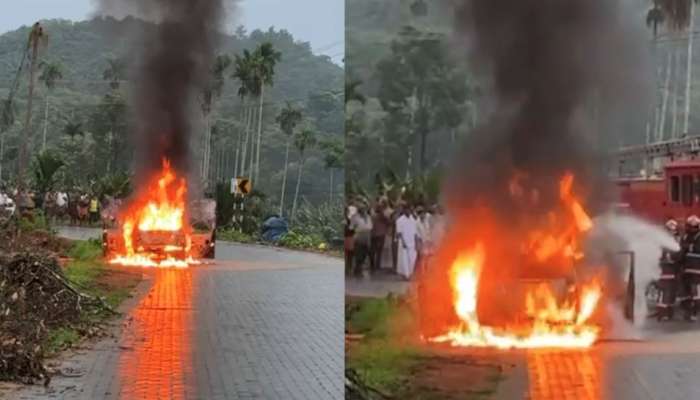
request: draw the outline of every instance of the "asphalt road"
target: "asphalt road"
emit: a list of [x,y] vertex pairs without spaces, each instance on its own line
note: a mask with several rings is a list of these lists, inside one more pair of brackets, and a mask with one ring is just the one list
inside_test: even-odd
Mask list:
[[[147,282],[142,295],[133,302],[114,338],[104,339],[67,357],[57,369],[69,376],[56,376],[49,388],[30,387],[11,394],[14,399],[216,399],[342,399],[344,387],[343,260],[318,255],[256,246],[247,246],[218,242],[216,262],[183,270],[143,269]],[[84,239],[100,234],[98,230],[68,228],[61,232],[65,237]]]

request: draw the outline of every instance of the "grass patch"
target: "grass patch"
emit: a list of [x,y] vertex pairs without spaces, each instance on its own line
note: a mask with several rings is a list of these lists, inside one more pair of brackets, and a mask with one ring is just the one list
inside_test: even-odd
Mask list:
[[80,341],[81,337],[77,330],[70,327],[65,327],[56,329],[50,332],[45,347],[47,354],[54,354],[71,347]]
[[235,242],[242,243],[254,243],[257,241],[251,235],[244,233],[234,229],[222,229],[217,231],[217,239],[219,240]]
[[76,241],[71,248],[68,253],[69,257],[81,261],[95,261],[101,259],[103,252],[102,245],[100,241],[96,239],[93,239],[85,241]]
[[348,351],[347,365],[356,371],[363,381],[368,385],[388,394],[397,394],[405,387],[410,376],[410,371],[418,365],[428,356],[424,351],[408,346],[397,345],[387,340],[379,339],[371,339],[358,344]]
[[349,367],[355,370],[366,384],[388,394],[394,395],[402,391],[410,377],[411,370],[422,362],[429,355],[427,351],[416,347],[403,339],[407,333],[415,331],[415,321],[408,305],[400,298],[390,296],[383,299],[371,299],[347,300],[348,307],[346,321],[347,329],[350,333],[366,335],[364,339],[358,343],[354,344],[348,349],[346,362]]
[[103,296],[105,299],[105,301],[110,307],[115,308],[119,306],[122,302],[131,297],[131,288],[120,288],[112,291]]
[[346,298],[346,329],[348,333],[365,335],[361,340],[350,342],[346,352],[346,366],[355,371],[362,383],[396,399],[413,400],[486,400],[493,396],[499,383],[503,378],[500,367],[488,359],[475,356],[465,356],[445,355],[416,341],[417,322],[410,304],[401,297],[390,296],[383,299]]
[[71,261],[64,271],[67,278],[72,282],[84,290],[90,291],[91,286],[100,275],[104,267],[102,263],[95,261]]

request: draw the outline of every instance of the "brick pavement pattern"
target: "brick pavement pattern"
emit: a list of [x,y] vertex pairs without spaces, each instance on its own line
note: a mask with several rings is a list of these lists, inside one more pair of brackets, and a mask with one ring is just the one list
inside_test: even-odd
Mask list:
[[63,366],[85,371],[85,375],[78,378],[55,378],[49,389],[32,387],[17,393],[13,398],[28,399],[254,399],[342,399],[344,390],[343,303],[343,261],[315,255],[250,246],[219,245],[219,258],[230,260],[183,270],[159,270],[146,272],[153,277],[153,285],[149,292],[129,314],[121,335],[117,340],[104,340],[66,361]]
[[601,384],[602,378],[600,374],[601,370],[600,359],[591,351],[587,350],[562,352],[563,351],[531,350],[527,355],[529,386],[529,398],[533,400],[597,400],[602,398]]

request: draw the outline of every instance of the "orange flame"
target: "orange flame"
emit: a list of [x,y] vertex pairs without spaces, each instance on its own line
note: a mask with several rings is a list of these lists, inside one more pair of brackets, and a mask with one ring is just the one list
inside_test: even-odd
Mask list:
[[[495,327],[481,325],[477,311],[481,279],[484,266],[487,260],[488,243],[481,239],[470,249],[461,251],[454,260],[449,271],[449,280],[453,293],[453,308],[460,322],[448,329],[447,333],[431,338],[432,342],[447,342],[454,346],[467,346],[509,348],[567,347],[574,348],[589,347],[596,341],[601,328],[590,322],[602,295],[602,285],[598,278],[569,285],[566,296],[558,296],[553,289],[553,283],[542,280],[534,285],[525,285],[524,304],[520,305],[519,318],[504,326]],[[577,198],[573,195],[573,174],[566,174],[560,182],[560,197],[564,212],[550,212],[544,227],[533,228],[526,237],[526,241],[521,257],[524,266],[530,263],[554,263],[563,260],[569,276],[576,276],[575,263],[584,257],[578,247],[579,237],[593,227],[592,221]],[[524,190],[517,177],[508,184],[512,197],[520,197]]]
[[[191,264],[198,263],[190,256],[191,240],[189,233],[189,227],[185,224],[187,184],[185,178],[178,178],[172,170],[168,160],[164,158],[161,172],[146,186],[146,190],[135,200],[123,218],[122,233],[124,245],[124,253],[116,255],[109,262],[113,264],[119,264],[127,266],[162,267],[184,268]],[[145,248],[143,244],[137,243],[139,237],[154,235],[158,233],[174,233],[174,239],[177,243],[159,243],[159,251]]]

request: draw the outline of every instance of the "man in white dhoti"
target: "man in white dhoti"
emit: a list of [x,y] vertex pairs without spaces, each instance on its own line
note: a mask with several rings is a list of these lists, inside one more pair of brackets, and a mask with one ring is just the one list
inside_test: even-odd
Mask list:
[[410,208],[406,207],[401,210],[401,215],[396,222],[396,227],[398,246],[398,252],[397,273],[407,279],[410,279],[414,271],[417,255],[416,245],[417,229],[417,220],[413,217]]

